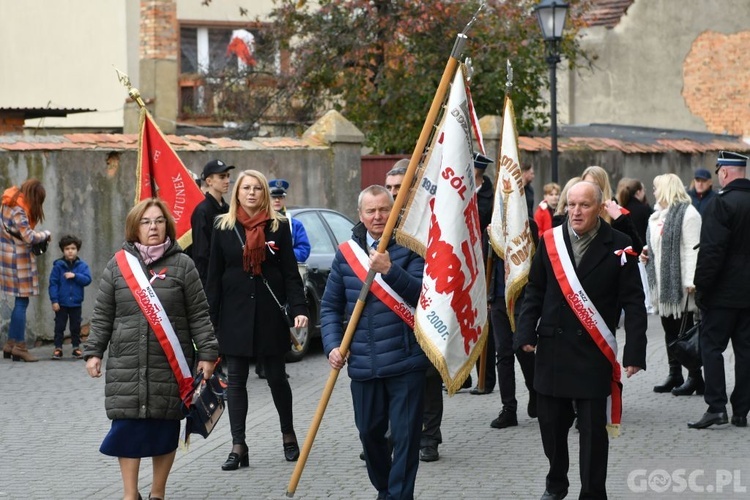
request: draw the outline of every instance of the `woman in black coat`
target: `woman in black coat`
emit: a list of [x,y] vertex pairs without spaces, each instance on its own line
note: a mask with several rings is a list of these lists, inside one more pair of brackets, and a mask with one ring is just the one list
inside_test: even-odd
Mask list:
[[307,309],[302,281],[294,254],[289,221],[272,209],[267,178],[256,170],[247,170],[240,173],[232,192],[229,212],[217,218],[213,229],[206,290],[212,319],[219,341],[220,353],[225,357],[228,374],[228,409],[233,446],[228,458],[222,466],[222,470],[232,470],[249,465],[248,450],[245,440],[245,424],[248,408],[247,381],[251,356],[263,356],[267,379],[280,420],[286,461],[296,461],[300,453],[293,426],[292,394],[285,370],[285,355],[290,349],[290,331],[278,304],[288,304],[296,329],[307,326]]

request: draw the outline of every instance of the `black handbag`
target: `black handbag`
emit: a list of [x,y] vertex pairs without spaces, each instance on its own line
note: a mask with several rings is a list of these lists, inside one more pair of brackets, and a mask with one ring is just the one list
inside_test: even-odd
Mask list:
[[269,291],[272,297],[278,306],[285,321],[287,325],[290,329],[294,327],[294,320],[291,315],[291,311],[289,305],[287,304],[282,305],[277,298],[271,288],[265,277],[261,275],[263,281],[265,285]]
[[192,433],[198,434],[206,438],[208,437],[218,422],[225,409],[225,395],[227,384],[227,378],[218,367],[209,380],[204,380],[202,370],[194,377],[193,389],[182,404],[183,414],[187,416],[186,433],[187,437]]
[[668,348],[675,359],[690,371],[694,371],[698,370],[702,367],[702,363],[700,345],[700,321],[698,321],[690,328],[686,330],[687,320],[687,304],[685,310],[682,321],[681,332],[677,338],[668,344]]

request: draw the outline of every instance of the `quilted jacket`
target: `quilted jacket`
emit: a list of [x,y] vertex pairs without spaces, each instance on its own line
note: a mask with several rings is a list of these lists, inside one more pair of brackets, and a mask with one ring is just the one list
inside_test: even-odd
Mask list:
[[[360,381],[401,375],[410,372],[426,370],[431,364],[416,341],[414,333],[394,312],[372,294],[368,293],[365,306],[353,336],[348,361],[348,373],[351,379]],[[363,285],[343,256],[342,252],[338,249],[321,303],[321,324],[324,350],[327,356],[332,349],[339,346],[343,337],[343,320],[350,317]],[[413,306],[417,303],[421,289],[424,261],[419,255],[391,240],[387,249],[392,263],[392,268],[383,278],[405,301]],[[366,230],[361,223],[353,228],[353,238],[362,248],[366,248]]]
[[[105,367],[105,408],[109,419],[146,418],[177,420],[182,418],[177,382],[163,350],[127,285],[114,257],[108,263],[102,276],[91,322],[90,334],[84,346],[84,358],[103,357],[106,351],[108,355]],[[165,279],[154,279],[152,285],[178,337],[189,366],[194,367],[196,356],[199,361],[214,361],[218,354],[218,346],[209,317],[208,306],[199,275],[192,261],[175,242],[161,258],[146,266],[133,244],[125,242],[122,249],[137,256],[147,277],[151,271],[165,275]]]

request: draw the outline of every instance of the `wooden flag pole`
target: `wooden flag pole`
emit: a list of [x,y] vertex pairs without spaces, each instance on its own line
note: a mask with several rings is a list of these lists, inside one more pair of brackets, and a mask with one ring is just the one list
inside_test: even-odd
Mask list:
[[[401,186],[411,186],[416,171],[447,93],[450,83],[453,78],[466,43],[467,37],[465,28],[464,32],[458,34],[450,57],[448,61],[421,132],[410,160],[408,168]],[[340,370],[332,369],[307,434],[297,462],[286,491],[286,496],[290,498],[294,496],[300,478],[303,471],[324,413],[336,383]],[[353,335],[362,313],[367,295],[376,273],[369,270],[346,330],[339,349],[342,357],[346,358]],[[377,251],[383,253],[387,248],[409,189],[401,188],[396,198],[378,247]]]

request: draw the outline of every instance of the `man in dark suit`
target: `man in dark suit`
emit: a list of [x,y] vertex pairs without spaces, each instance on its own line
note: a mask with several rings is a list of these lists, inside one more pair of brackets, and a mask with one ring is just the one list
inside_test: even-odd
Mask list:
[[704,396],[708,409],[700,420],[688,423],[689,427],[699,429],[728,423],[726,408],[727,400],[723,354],[731,338],[735,357],[735,387],[730,400],[733,409],[732,424],[738,427],[747,427],[747,415],[750,410],[750,308],[747,303],[750,292],[750,266],[746,263],[750,252],[750,181],[745,177],[748,157],[736,153],[721,151],[717,163],[716,174],[723,189],[706,208],[701,229],[700,244],[694,280],[696,288],[696,301],[703,313],[702,328],[700,332],[700,343],[706,386]]
[[[630,238],[612,228],[598,215],[603,207],[602,192],[595,184],[580,181],[570,189],[568,196],[568,218],[565,224],[545,233],[532,264],[514,344],[527,352],[536,352],[534,388],[537,392],[537,409],[543,447],[550,464],[543,499],[563,499],[568,493],[568,433],[574,419],[573,403],[576,407],[580,437],[580,454],[581,498],[606,499],[606,479],[608,452],[608,428],[615,431],[619,428],[620,365],[617,361],[617,346],[614,334],[621,310],[625,311],[626,342],[623,360],[627,377],[645,368],[647,317],[644,302],[644,294]],[[612,420],[608,422],[608,397],[612,394]]]

